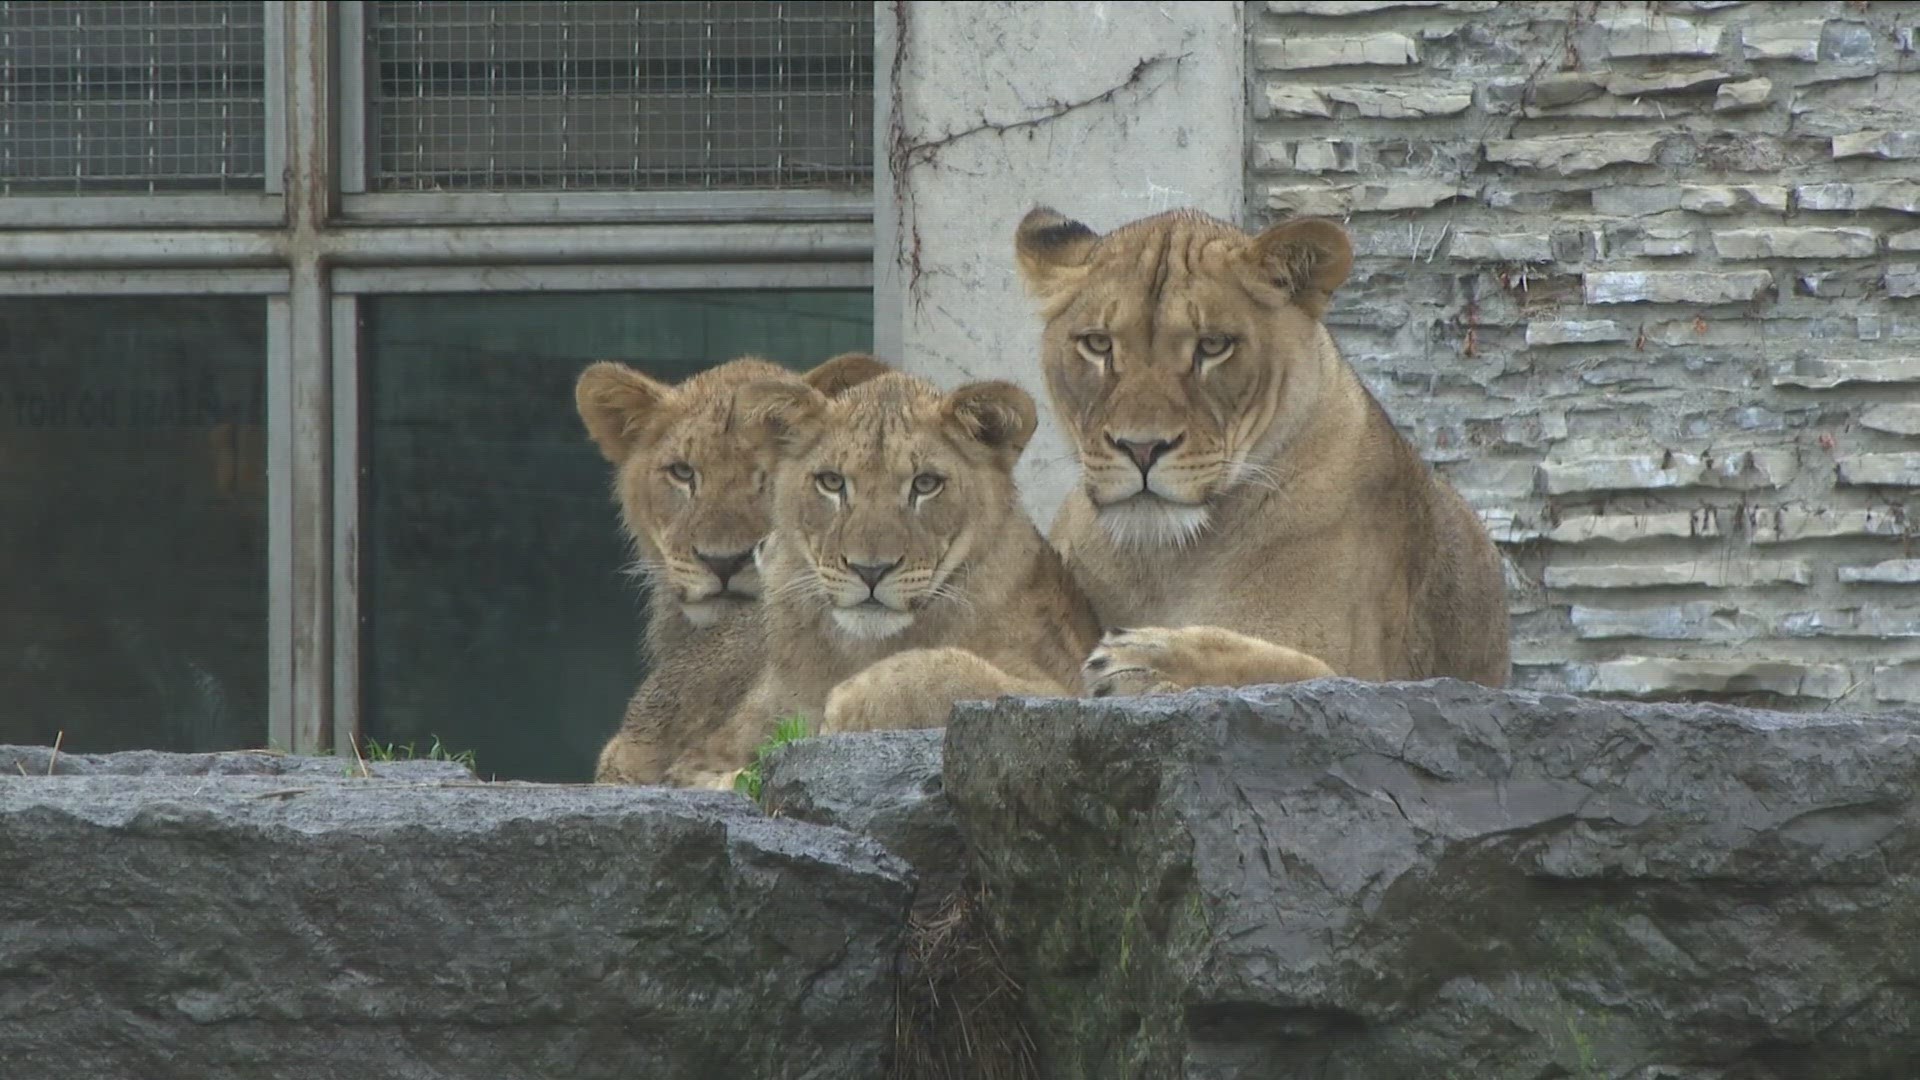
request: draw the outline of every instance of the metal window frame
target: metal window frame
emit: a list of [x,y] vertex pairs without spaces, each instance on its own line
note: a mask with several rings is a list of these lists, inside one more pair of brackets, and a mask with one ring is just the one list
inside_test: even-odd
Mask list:
[[776,261],[724,262],[710,261],[651,265],[568,265],[493,264],[461,266],[386,266],[342,267],[333,276],[335,297],[374,294],[384,295],[504,292],[655,292],[707,290],[790,290],[871,288],[872,265],[845,261],[808,264]]
[[762,223],[658,224],[525,226],[508,229],[460,226],[361,229],[315,226],[305,235],[279,230],[0,230],[0,265],[64,268],[149,267],[284,266],[314,259],[330,266],[363,265],[553,264],[793,261],[871,262],[874,231],[871,222],[766,222]]
[[292,634],[295,603],[291,570],[293,509],[291,482],[293,396],[291,379],[290,314],[288,303],[292,275],[285,269],[140,269],[88,270],[54,269],[11,269],[0,272],[0,297],[106,297],[208,295],[263,297],[266,322],[266,429],[268,641],[268,692],[267,745],[292,750]]
[[564,292],[663,292],[709,290],[771,291],[872,288],[872,262],[841,260],[808,264],[785,262],[718,262],[616,266],[546,265],[378,266],[340,268],[332,277],[332,392],[334,404],[332,537],[333,597],[331,736],[333,747],[358,745],[364,733],[364,709],[362,609],[366,600],[360,571],[365,553],[361,524],[365,511],[364,371],[367,357],[362,346],[360,302],[370,296]]
[[199,227],[204,228],[269,228],[286,220],[283,182],[286,148],[286,87],[275,59],[284,55],[290,5],[279,0],[259,0],[263,5],[264,121],[263,192],[94,195],[37,195],[0,197],[0,229],[55,229]]
[[267,425],[269,645],[268,678],[268,746],[295,753],[303,748],[296,743],[294,722],[293,597],[292,548],[295,524],[292,491],[292,438],[294,409],[291,390],[291,318],[287,292],[268,297],[268,369],[266,421]]
[[340,0],[341,217],[348,222],[370,225],[430,225],[443,223],[508,224],[725,222],[866,222],[872,219],[874,201],[870,192],[811,190],[468,192],[373,192],[369,190],[371,142],[368,129],[368,27],[365,0]]
[[365,0],[338,0],[338,20],[341,218],[347,222],[369,225],[615,223],[724,222],[871,222],[875,203],[871,191],[794,190],[475,192],[369,192],[368,71],[366,56],[368,23]]
[[132,268],[128,269],[0,269],[0,297],[49,296],[76,297],[172,296],[187,295],[283,295],[288,291],[290,276],[285,269],[187,269],[181,270]]
[[15,196],[0,197],[0,228],[74,229],[119,226],[148,228],[169,227],[239,228],[272,226],[285,218],[284,197],[277,193],[237,193],[226,195],[127,195]]
[[[875,282],[873,195],[838,191],[366,193],[365,10],[363,0],[261,0],[266,6],[266,192],[220,195],[38,196],[0,198],[0,296],[259,295],[266,301],[269,613],[268,744],[297,753],[355,746],[361,733],[359,525],[362,499],[360,299],[372,294],[743,289],[871,288]],[[885,100],[885,66],[876,64],[876,101]]]
[[363,407],[361,379],[358,297],[336,294],[330,301],[332,392],[335,409],[332,445],[331,589],[333,594],[333,624],[331,628],[332,694],[329,722],[331,747],[358,749],[363,744],[362,727],[364,688],[361,680],[362,602],[360,519],[365,500],[362,429]]
[[873,201],[870,194],[822,190],[764,191],[742,190],[705,192],[634,192],[368,193],[343,196],[342,215],[348,221],[361,224],[420,225],[451,221],[481,224],[536,224],[560,222],[630,223],[635,222],[858,222],[871,220]]

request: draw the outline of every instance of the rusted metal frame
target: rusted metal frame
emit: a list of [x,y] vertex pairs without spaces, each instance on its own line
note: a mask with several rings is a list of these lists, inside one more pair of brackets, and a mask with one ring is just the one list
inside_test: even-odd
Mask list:
[[[297,238],[303,252],[316,255],[327,265],[591,264],[633,262],[871,262],[874,229],[869,221],[844,222],[438,227],[332,229]],[[20,230],[0,232],[0,264],[61,267],[288,266],[297,256],[289,232],[277,230]]]
[[223,195],[156,194],[152,195],[18,196],[0,197],[0,228],[25,228],[45,230],[120,227],[157,228],[194,226],[204,228],[262,228],[276,226],[284,217],[284,201],[278,193],[238,193]]
[[553,266],[549,265],[431,266],[342,268],[335,271],[332,284],[336,299],[343,294],[391,295],[416,293],[654,291],[717,289],[793,290],[871,288],[871,265],[859,263],[692,263],[672,265]]
[[289,337],[290,459],[284,473],[290,490],[290,564],[285,585],[290,586],[290,751],[323,752],[334,747],[334,425],[332,325],[326,231],[335,204],[331,110],[335,54],[330,4],[320,0],[294,0],[286,6],[285,90],[287,106],[285,186],[288,211],[286,231],[278,237],[291,280],[287,296]]
[[132,269],[40,270],[0,269],[0,296],[76,296],[274,295],[286,293],[290,276],[281,269]]
[[639,192],[391,192],[344,196],[341,215],[349,223],[372,225],[423,225],[452,222],[494,225],[577,223],[870,221],[874,200],[865,192],[791,190],[787,191]]
[[263,0],[263,54],[265,63],[264,106],[264,189],[276,202],[276,222],[285,223],[284,201],[289,131],[286,65],[290,6],[282,0]]
[[902,233],[910,235],[913,207],[903,186],[907,178],[895,176],[893,127],[896,107],[903,104],[896,76],[908,59],[901,51],[908,48],[909,22],[904,0],[875,0],[874,103],[873,135],[875,142],[872,193],[876,236],[870,250],[874,268],[873,325],[875,355],[902,358],[905,337],[907,284]]
[[295,518],[290,469],[293,453],[293,400],[290,358],[290,307],[287,292],[267,297],[266,453],[268,548],[268,746],[288,752],[294,748],[293,657],[293,534]]
[[337,151],[337,188],[341,195],[341,212],[348,216],[353,198],[368,190],[369,136],[368,125],[368,73],[366,57],[367,25],[364,0],[340,0],[335,7],[337,43],[337,94],[335,101],[339,141]]
[[332,661],[332,745],[343,755],[360,746],[363,735],[361,664],[362,627],[360,614],[362,589],[359,571],[361,518],[365,473],[361,453],[362,397],[359,360],[358,297],[340,294],[337,271],[330,305],[332,361],[333,440],[332,555],[333,642]]

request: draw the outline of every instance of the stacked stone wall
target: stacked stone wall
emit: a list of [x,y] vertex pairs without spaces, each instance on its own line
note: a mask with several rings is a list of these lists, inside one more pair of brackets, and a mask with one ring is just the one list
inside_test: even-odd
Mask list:
[[1517,686],[1630,695],[1765,695],[1790,708],[1920,703],[1920,526],[1909,515],[1920,473],[1920,3],[1280,2],[1248,5],[1250,93],[1249,199],[1255,224],[1301,213],[1345,218],[1357,245],[1357,268],[1328,319],[1338,340],[1404,430],[1479,509],[1509,559]]

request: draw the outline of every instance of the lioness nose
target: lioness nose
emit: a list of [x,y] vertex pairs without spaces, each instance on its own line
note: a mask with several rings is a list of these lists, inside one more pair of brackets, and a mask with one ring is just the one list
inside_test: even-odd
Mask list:
[[1112,445],[1130,456],[1144,475],[1159,459],[1179,446],[1184,440],[1184,433],[1169,440],[1140,440],[1121,438],[1108,435],[1107,439]]
[[754,553],[750,550],[724,555],[713,555],[696,551],[696,557],[713,572],[724,588],[732,577],[752,562]]
[[900,564],[900,559],[884,563],[856,563],[849,561],[848,566],[871,590],[875,589],[881,580],[892,570]]

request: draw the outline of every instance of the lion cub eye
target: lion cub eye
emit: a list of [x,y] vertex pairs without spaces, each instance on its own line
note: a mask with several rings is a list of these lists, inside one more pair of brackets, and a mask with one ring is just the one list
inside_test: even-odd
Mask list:
[[1198,338],[1195,347],[1194,359],[1197,370],[1205,370],[1225,359],[1232,353],[1236,340],[1229,335],[1219,334],[1207,334]]
[[684,484],[691,483],[695,476],[695,471],[687,462],[674,462],[666,467],[666,472],[674,481]]
[[1103,366],[1112,360],[1113,342],[1109,334],[1095,331],[1079,335],[1075,340],[1078,348],[1084,358],[1093,363]]
[[912,484],[912,491],[916,496],[925,497],[935,494],[944,487],[944,479],[937,475],[929,473],[923,473],[914,477]]
[[830,495],[836,495],[842,492],[845,487],[844,477],[833,471],[823,471],[815,474],[814,478],[817,486],[823,492]]

